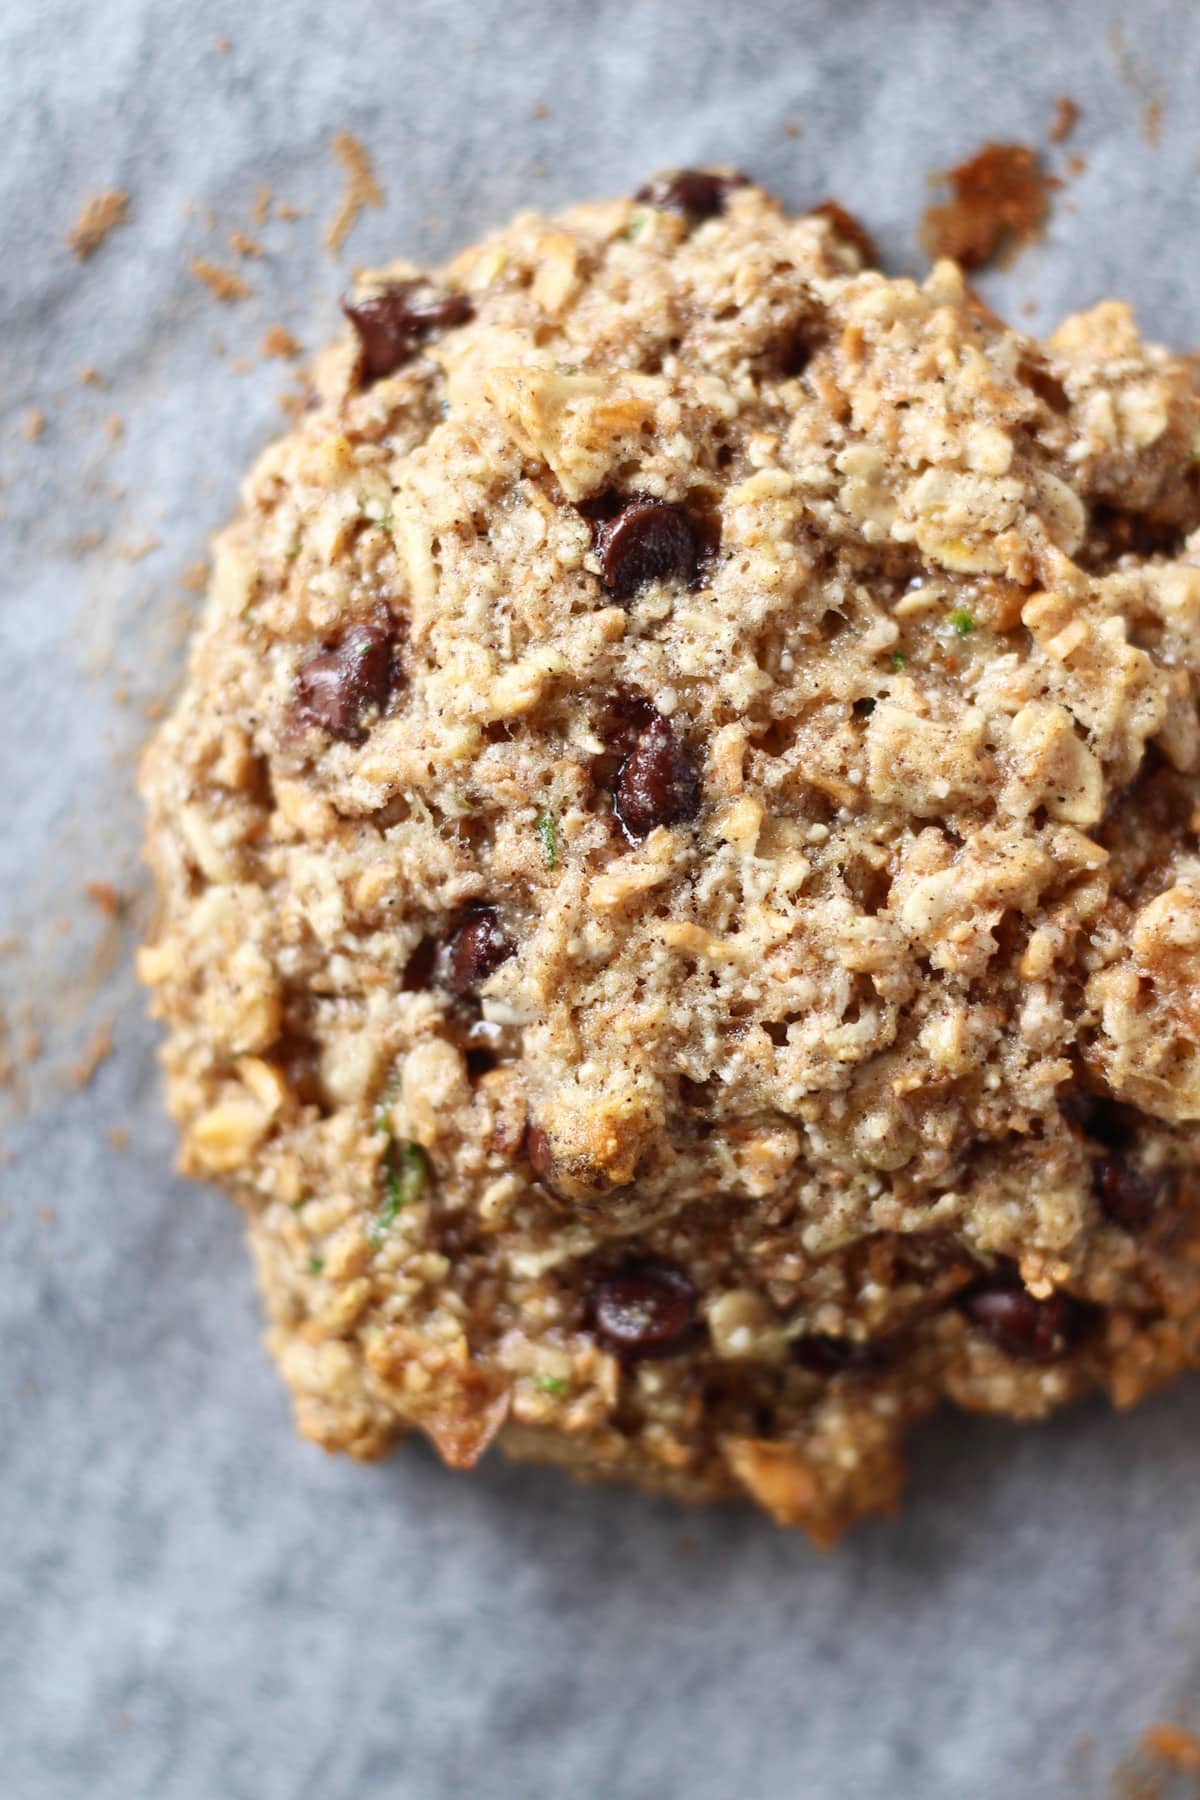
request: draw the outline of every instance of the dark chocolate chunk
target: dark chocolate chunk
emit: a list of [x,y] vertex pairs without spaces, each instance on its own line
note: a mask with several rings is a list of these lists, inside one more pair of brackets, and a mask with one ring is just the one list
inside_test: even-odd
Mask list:
[[391,374],[411,356],[421,340],[435,331],[462,324],[472,316],[473,304],[465,295],[439,294],[424,280],[393,281],[360,299],[344,297],[341,302],[342,310],[355,329],[360,345],[360,375],[365,384]]
[[641,587],[653,580],[674,578],[689,584],[696,572],[698,553],[696,536],[686,513],[679,507],[658,499],[636,496],[628,500],[614,516],[596,521],[593,532],[595,549],[600,560],[604,584],[617,600],[628,601]]
[[502,926],[497,910],[490,905],[475,905],[462,916],[447,946],[446,985],[456,994],[465,998],[475,997],[490,974],[514,953],[515,947]]
[[970,1322],[985,1332],[1005,1353],[1016,1359],[1042,1362],[1055,1360],[1070,1352],[1086,1334],[1095,1317],[1095,1308],[1059,1291],[1046,1299],[1037,1299],[1015,1279],[999,1278],[978,1283],[960,1301],[961,1309]]
[[792,1345],[793,1360],[814,1374],[831,1377],[847,1371],[864,1370],[878,1365],[883,1359],[879,1346],[821,1333],[812,1333],[796,1340]]
[[629,1261],[597,1279],[591,1291],[589,1311],[595,1334],[602,1346],[626,1362],[673,1356],[687,1348],[696,1331],[696,1289],[687,1274],[677,1265],[663,1259],[647,1257]]
[[737,187],[747,185],[748,178],[739,173],[727,174],[703,170],[677,170],[664,172],[649,180],[635,195],[636,202],[676,212],[693,225],[723,212],[729,193]]
[[1147,1225],[1159,1203],[1172,1187],[1176,1178],[1173,1170],[1147,1171],[1124,1156],[1113,1155],[1098,1161],[1093,1170],[1094,1189],[1101,1209],[1110,1221],[1132,1234]]
[[700,807],[700,782],[695,767],[667,720],[656,714],[638,735],[634,747],[621,766],[614,789],[614,811],[628,842],[639,842],[658,826],[669,826],[694,819]]
[[359,744],[367,737],[362,721],[369,712],[382,712],[389,700],[395,676],[393,654],[395,627],[386,611],[380,607],[371,620],[349,627],[335,647],[319,652],[299,668],[295,682],[295,716],[299,724],[317,726],[342,741]]

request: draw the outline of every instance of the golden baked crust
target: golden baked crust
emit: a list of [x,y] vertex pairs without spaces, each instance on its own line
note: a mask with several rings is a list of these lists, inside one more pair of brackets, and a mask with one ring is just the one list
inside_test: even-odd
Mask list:
[[821,1541],[897,1495],[904,1429],[941,1399],[1030,1419],[1096,1385],[1124,1405],[1198,1357],[1200,1281],[1194,1163],[1200,1117],[1200,732],[1200,400],[1194,367],[1140,341],[1126,306],[1102,304],[1037,343],[992,318],[945,262],[921,285],[871,272],[837,209],[794,219],[738,179],[691,176],[550,220],[527,213],[432,279],[402,265],[360,283],[355,329],[318,361],[316,405],[249,475],[240,517],[217,541],[213,582],[182,694],[143,768],[162,918],[141,965],[168,1030],[163,1057],[187,1173],[221,1180],[246,1209],[277,1357],[307,1436],[366,1458],[417,1426],[454,1466],[470,1466],[489,1444],[701,1498],[743,1492]]

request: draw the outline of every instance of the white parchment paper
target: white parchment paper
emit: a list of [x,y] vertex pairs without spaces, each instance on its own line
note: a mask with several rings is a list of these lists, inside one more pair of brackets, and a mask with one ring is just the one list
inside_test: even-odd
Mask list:
[[[1200,13],[1170,0],[965,3],[872,0],[504,0],[438,5],[431,0],[6,0],[0,11],[0,931],[0,1002],[18,1071],[0,1100],[0,1792],[14,1800],[561,1800],[972,1800],[1103,1795],[1143,1727],[1162,1716],[1200,1727],[1200,1383],[1187,1384],[1124,1420],[1091,1406],[1038,1430],[946,1417],[919,1439],[908,1509],[824,1558],[745,1511],[689,1514],[628,1492],[580,1490],[553,1473],[491,1465],[464,1479],[414,1448],[372,1471],[329,1460],[293,1437],[283,1393],[259,1348],[260,1317],[235,1213],[216,1194],[178,1181],[129,951],[146,908],[131,771],[153,707],[178,678],[190,591],[181,583],[234,503],[238,477],[273,430],[288,368],[258,354],[265,329],[280,323],[311,349],[334,327],[336,295],[352,263],[402,253],[434,260],[522,206],[629,190],[660,165],[731,160],[798,205],[835,195],[866,221],[893,269],[913,269],[927,177],[994,137],[1044,144],[1057,94],[1073,95],[1083,116],[1051,165],[1079,153],[1043,242],[982,285],[991,300],[1037,327],[1111,292],[1135,300],[1146,329],[1184,347],[1200,339]],[[362,217],[339,264],[321,244],[342,187],[329,139],[345,127],[370,148],[388,202]],[[130,219],[84,264],[63,243],[84,196],[110,185],[130,192]],[[187,270],[195,256],[239,271],[253,296],[222,308]],[[250,223],[261,183],[306,216]],[[111,1024],[113,1050],[82,1089],[76,1063]],[[90,880],[129,896],[115,920],[83,892]],[[238,260],[230,230],[261,240],[262,259]],[[31,407],[47,420],[36,444],[21,429]]]

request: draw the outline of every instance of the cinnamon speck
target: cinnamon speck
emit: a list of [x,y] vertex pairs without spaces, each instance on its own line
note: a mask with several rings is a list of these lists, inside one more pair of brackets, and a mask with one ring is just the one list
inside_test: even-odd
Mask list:
[[1048,140],[1053,144],[1061,144],[1068,138],[1074,129],[1080,116],[1080,109],[1077,102],[1071,96],[1063,94],[1056,99],[1054,112],[1048,132]]
[[80,1091],[89,1085],[98,1069],[113,1053],[112,1021],[107,1021],[95,1031],[84,1053],[72,1067],[70,1073],[71,1082]]
[[297,340],[281,326],[277,324],[269,327],[262,339],[260,348],[263,357],[289,360],[299,356],[302,347]]
[[966,269],[978,269],[997,259],[1007,261],[1041,231],[1049,210],[1049,191],[1059,183],[1043,172],[1036,152],[1021,144],[987,143],[972,157],[935,179],[950,185],[950,201],[927,208],[921,223],[920,240],[930,258],[951,257]]
[[130,1142],[130,1133],[124,1126],[114,1125],[106,1133],[107,1140],[114,1149],[122,1152],[128,1149]]
[[276,212],[279,219],[286,222],[293,222],[307,216],[307,209],[288,203],[279,203],[276,208]]
[[368,153],[360,141],[348,131],[335,132],[332,142],[333,152],[345,174],[345,191],[338,209],[326,233],[326,247],[335,255],[339,252],[363,209],[367,207],[382,207],[385,199],[384,192],[375,177]]
[[112,231],[129,220],[129,195],[121,189],[110,189],[96,193],[86,199],[73,226],[66,236],[67,245],[81,261],[86,260],[101,246]]
[[540,120],[549,117],[549,109],[542,101],[536,101],[530,108],[530,118],[534,120]]
[[119,890],[109,883],[99,880],[89,880],[85,885],[84,892],[89,901],[108,917],[114,917],[122,910],[123,898]]
[[228,236],[229,244],[234,253],[244,258],[253,259],[261,259],[264,254],[262,246],[254,239],[239,230],[232,230]]
[[251,207],[251,221],[256,227],[260,227],[266,223],[269,217],[272,198],[272,190],[268,184],[262,184],[258,189]]
[[226,35],[219,35],[214,38],[212,47],[215,52],[222,53],[227,53],[231,48],[231,41]]
[[802,133],[802,127],[800,123],[792,118],[784,122],[784,133],[790,139],[798,139]]
[[86,364],[79,369],[78,376],[79,383],[84,386],[101,389],[106,385],[105,379],[101,372],[92,365]]
[[1148,143],[1157,148],[1160,141],[1164,104],[1162,96],[1157,94],[1147,101],[1143,113],[1143,132]]
[[39,408],[29,408],[23,416],[21,430],[25,440],[30,443],[36,443],[41,437],[44,431],[46,423],[46,414]]
[[103,421],[103,427],[111,443],[115,444],[123,437],[125,428],[124,423],[120,416],[115,414],[107,414]]
[[1066,159],[1066,172],[1071,179],[1077,178],[1085,172],[1087,167],[1086,159],[1080,153],[1072,153]]
[[252,290],[240,276],[201,258],[191,258],[188,264],[189,273],[207,288],[216,300],[224,304],[232,304],[250,296]]
[[187,567],[180,578],[180,583],[186,590],[199,593],[204,591],[207,585],[209,574],[209,564],[203,560],[194,562]]
[[1148,1754],[1178,1770],[1190,1773],[1200,1773],[1200,1737],[1183,1727],[1169,1723],[1155,1723],[1142,1732],[1141,1746]]

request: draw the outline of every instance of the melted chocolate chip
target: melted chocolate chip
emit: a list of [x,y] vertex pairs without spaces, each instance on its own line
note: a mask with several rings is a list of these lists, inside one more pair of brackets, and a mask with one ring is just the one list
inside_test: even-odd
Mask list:
[[878,1365],[882,1358],[880,1346],[859,1342],[822,1333],[813,1333],[796,1340],[792,1346],[793,1360],[812,1373],[829,1377],[851,1370],[864,1370]]
[[593,529],[594,546],[601,563],[603,583],[618,600],[626,601],[651,580],[675,578],[687,583],[695,576],[699,550],[691,523],[681,508],[664,501],[637,495],[626,502],[614,515],[596,520]]
[[342,298],[340,307],[355,329],[360,345],[360,378],[367,383],[391,374],[411,356],[420,341],[436,330],[463,324],[473,315],[472,302],[464,295],[438,295],[422,280],[406,280],[386,284],[376,292],[361,299]]
[[479,904],[469,909],[456,928],[447,946],[446,965],[446,985],[456,994],[465,998],[476,997],[481,986],[493,971],[514,954],[515,947],[505,932],[495,907]]
[[640,842],[655,828],[689,821],[695,817],[700,805],[700,782],[694,766],[666,719],[656,714],[638,735],[634,747],[621,766],[614,789],[613,809],[628,842]]
[[318,653],[301,666],[296,675],[294,713],[299,724],[319,727],[340,740],[357,744],[365,740],[364,715],[371,711],[382,712],[391,694],[394,677],[393,650],[395,627],[382,607],[371,621],[351,626],[336,646]]
[[1171,1169],[1152,1172],[1141,1168],[1124,1156],[1109,1156],[1098,1162],[1093,1171],[1094,1190],[1102,1211],[1109,1220],[1131,1234],[1145,1227],[1162,1199],[1174,1184],[1175,1176]]
[[722,213],[729,194],[735,188],[747,185],[748,178],[739,173],[727,175],[705,170],[678,170],[665,172],[651,179],[634,195],[637,202],[678,213],[693,225]]
[[989,1336],[1002,1351],[1016,1359],[1032,1361],[1052,1361],[1070,1352],[1086,1333],[1093,1320],[1096,1309],[1061,1292],[1040,1301],[1015,1280],[1002,1278],[977,1284],[959,1303],[966,1317]]
[[602,1347],[626,1362],[673,1356],[685,1350],[696,1330],[696,1290],[688,1275],[677,1265],[655,1257],[632,1260],[597,1279],[590,1295],[590,1315],[595,1334]]

